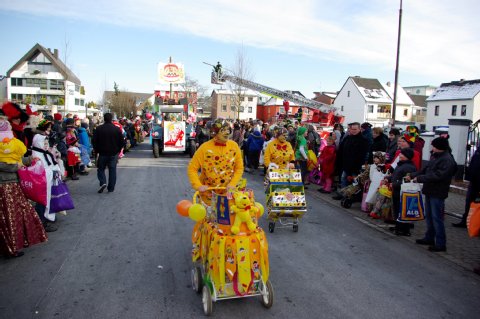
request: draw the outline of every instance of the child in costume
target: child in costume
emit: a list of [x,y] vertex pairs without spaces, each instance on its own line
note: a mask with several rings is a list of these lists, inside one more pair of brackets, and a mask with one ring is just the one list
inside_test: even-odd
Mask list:
[[287,140],[288,133],[287,129],[283,128],[276,129],[275,138],[270,142],[269,142],[265,150],[264,157],[264,163],[265,167],[270,168],[277,168],[282,169],[293,168],[295,159],[294,152],[291,145]]
[[334,169],[336,157],[335,138],[329,135],[326,140],[327,145],[323,149],[320,154],[318,161],[320,168],[321,175],[320,184],[321,188],[318,191],[322,193],[331,193],[331,189],[333,180]]
[[70,135],[71,136],[67,136],[66,140],[68,148],[67,153],[67,167],[68,177],[69,177],[73,180],[77,180],[79,179],[77,175],[77,174],[79,170],[79,165],[81,162],[81,158],[80,156],[81,152],[79,148],[78,147],[78,141],[75,137]]
[[381,152],[375,152],[373,155],[373,163],[370,167],[369,177],[370,183],[366,198],[366,202],[370,207],[374,205],[376,200],[376,195],[377,191],[380,186],[380,184],[384,178],[385,174],[384,169],[385,171],[385,153]]

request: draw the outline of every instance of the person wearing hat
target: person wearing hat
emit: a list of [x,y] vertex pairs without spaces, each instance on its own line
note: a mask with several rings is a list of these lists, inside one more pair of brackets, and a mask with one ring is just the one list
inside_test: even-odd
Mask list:
[[[415,240],[418,245],[428,245],[430,251],[437,252],[446,251],[446,237],[444,223],[444,212],[445,200],[448,196],[451,180],[457,170],[457,165],[450,151],[449,141],[445,138],[439,137],[431,141],[432,151],[432,155],[430,160],[421,171],[413,173],[410,175],[414,182],[423,183],[422,191],[425,196],[425,218],[427,226],[426,232],[423,238]],[[407,180],[411,179],[407,176]]]
[[295,159],[294,152],[290,144],[287,140],[288,130],[284,128],[280,128],[275,131],[276,132],[275,137],[272,141],[268,143],[264,153],[264,166],[268,168],[272,168],[286,169],[293,166]]
[[401,186],[403,182],[403,178],[409,174],[416,172],[417,169],[412,160],[414,157],[414,150],[411,148],[405,148],[401,150],[399,156],[399,160],[396,167],[393,172],[390,176],[386,177],[386,180],[392,184],[392,210],[393,220],[396,221],[395,226],[390,229],[395,232],[396,235],[410,236],[410,223],[400,222],[397,221],[401,209],[400,202],[400,196]]
[[237,143],[229,139],[231,132],[231,128],[228,122],[221,119],[217,119],[211,124],[210,135],[214,137],[200,146],[195,153],[190,162],[187,169],[187,174],[193,189],[201,192],[202,199],[209,203],[209,197],[205,192],[211,187],[226,187],[228,193],[233,192],[243,173],[244,167],[240,148]]
[[402,149],[409,148],[410,148],[414,151],[414,155],[412,160],[414,164],[416,167],[417,171],[421,169],[421,164],[420,155],[417,151],[413,149],[413,142],[411,142],[410,138],[408,135],[404,134],[405,135],[400,136],[397,141],[398,148],[394,155],[393,159],[391,159],[390,163],[386,165],[387,169],[391,170],[395,169],[398,163],[400,154]]
[[1,205],[0,214],[0,254],[12,257],[18,257],[24,254],[21,250],[26,247],[47,241],[47,237],[39,217],[26,197],[20,186],[17,172],[22,166],[22,158],[26,151],[26,147],[21,141],[14,137],[11,126],[6,117],[0,116],[0,201]]
[[9,122],[11,123],[12,131],[16,139],[22,141],[26,146],[27,144],[24,133],[24,129],[27,123],[29,116],[17,103],[7,102],[2,105],[2,110],[5,116],[7,116]]
[[297,168],[301,170],[302,180],[304,185],[308,185],[307,178],[308,172],[307,165],[308,157],[308,153],[307,142],[306,137],[308,133],[307,128],[302,126],[297,129],[295,149],[295,159]]

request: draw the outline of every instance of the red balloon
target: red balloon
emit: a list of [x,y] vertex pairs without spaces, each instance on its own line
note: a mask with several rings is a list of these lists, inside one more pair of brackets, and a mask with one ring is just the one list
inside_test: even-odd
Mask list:
[[183,217],[188,217],[189,215],[189,209],[191,205],[192,207],[192,202],[188,200],[182,200],[177,203],[176,208],[178,214]]

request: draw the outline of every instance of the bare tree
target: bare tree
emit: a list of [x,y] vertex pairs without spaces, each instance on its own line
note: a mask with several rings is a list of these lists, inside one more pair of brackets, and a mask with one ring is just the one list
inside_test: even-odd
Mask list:
[[[239,78],[251,81],[253,80],[253,74],[251,70],[250,62],[247,56],[245,49],[242,45],[237,51],[235,58],[235,65],[231,68],[233,75]],[[228,86],[232,91],[234,93],[232,103],[232,108],[237,114],[237,119],[240,119],[240,112],[244,112],[244,106],[242,106],[242,103],[245,99],[247,89],[241,85],[235,84],[229,82]]]
[[[204,109],[206,98],[207,93],[209,89],[207,86],[202,85],[196,80],[187,76],[185,77],[185,83],[181,85],[183,89],[187,96],[189,103],[192,103],[194,94],[196,94],[196,98],[195,107]],[[209,110],[211,107],[211,100],[209,95],[207,100],[210,101]]]

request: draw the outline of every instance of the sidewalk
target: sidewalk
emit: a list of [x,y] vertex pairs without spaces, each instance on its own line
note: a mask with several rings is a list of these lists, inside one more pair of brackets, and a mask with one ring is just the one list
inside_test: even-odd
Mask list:
[[425,249],[425,253],[430,254],[436,254],[445,258],[469,271],[476,267],[480,266],[480,238],[470,238],[466,229],[453,227],[451,222],[458,222],[460,219],[454,216],[460,216],[464,213],[465,197],[465,190],[461,188],[455,192],[451,191],[445,202],[446,210],[445,225],[447,240],[447,252],[437,253],[433,253],[428,251],[426,246],[420,246],[415,244],[415,240],[423,237],[426,229],[425,221],[416,222],[411,237],[400,236],[396,236],[388,229],[391,225],[384,223],[383,220],[375,220],[371,218],[365,213],[360,210],[360,203],[354,203],[350,209],[342,208],[339,201],[332,199],[333,194],[324,194],[317,192],[318,186],[311,184],[306,192],[309,196],[313,196],[331,204],[336,207],[342,209],[351,214],[356,218],[370,226],[384,233],[401,240],[405,240],[416,246],[420,249]]

